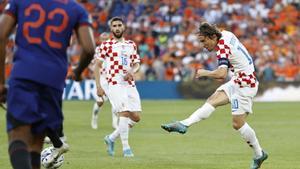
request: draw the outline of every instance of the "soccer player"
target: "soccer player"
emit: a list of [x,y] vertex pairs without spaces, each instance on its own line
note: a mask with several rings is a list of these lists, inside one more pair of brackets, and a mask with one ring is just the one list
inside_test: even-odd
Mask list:
[[[80,80],[81,73],[88,65],[93,57],[95,45],[92,31],[87,13],[82,6],[72,0],[28,0],[24,1],[14,0],[10,0],[5,8],[4,14],[1,15],[0,20],[0,98],[3,103],[5,99],[4,73],[5,47],[8,37],[16,27],[16,41],[17,49],[14,55],[13,67],[8,84],[9,88],[7,95],[7,128],[9,143],[9,155],[12,167],[15,169],[36,169],[40,168],[40,155],[43,145],[43,141],[47,130],[50,129],[56,131],[63,122],[62,106],[62,95],[68,66],[66,52],[73,30],[75,30],[83,50],[78,67],[74,70],[73,77],[76,80]],[[59,154],[64,153],[63,149],[59,149]]]
[[200,121],[208,118],[217,107],[231,103],[231,107],[233,128],[239,132],[247,144],[253,149],[255,157],[252,164],[251,169],[257,169],[268,157],[267,153],[263,151],[256,136],[255,132],[246,121],[246,118],[252,111],[253,98],[257,92],[259,84],[255,75],[253,61],[246,49],[237,38],[234,34],[228,31],[219,31],[216,27],[206,23],[202,23],[199,28],[198,37],[203,46],[209,51],[216,51],[219,67],[215,70],[211,71],[202,69],[197,70],[196,74],[196,78],[205,77],[210,77],[219,80],[223,80],[227,77],[228,69],[232,70],[234,74],[230,81],[220,86],[213,95],[209,97],[204,105],[197,110],[188,118],[184,120],[162,125],[162,128],[170,132],[178,132],[182,134],[186,133],[188,127]]
[[133,41],[124,39],[123,35],[125,31],[125,24],[122,18],[118,17],[115,17],[110,20],[109,25],[114,38],[104,41],[95,52],[96,64],[94,72],[95,74],[97,89],[97,93],[100,97],[104,95],[104,91],[100,83],[100,77],[99,70],[102,66],[102,62],[105,62],[106,66],[106,76],[108,83],[108,88],[107,95],[113,108],[119,115],[119,122],[118,126],[114,131],[114,132],[104,138],[108,148],[107,150],[109,155],[114,156],[114,143],[117,137],[120,136],[123,148],[123,153],[124,157],[133,157],[134,155],[128,143],[129,127],[131,127],[140,120],[141,104],[140,98],[134,82],[134,74],[139,70],[139,56],[137,53],[137,47]]
[[[94,129],[97,129],[98,127],[98,116],[105,101],[109,100],[108,99],[106,95],[107,94],[105,94],[101,97],[97,95],[96,97],[96,101],[93,106],[91,123],[91,127]],[[105,93],[107,93],[108,89],[108,81],[107,83],[106,76],[105,61],[103,61],[101,69],[99,70],[101,75],[100,78],[100,82],[101,86]],[[115,130],[117,128],[118,118],[117,114],[112,108],[112,126]],[[100,36],[100,41],[103,42],[109,39],[110,37],[109,33],[106,32],[102,32]],[[99,50],[98,48],[97,46],[96,51]]]

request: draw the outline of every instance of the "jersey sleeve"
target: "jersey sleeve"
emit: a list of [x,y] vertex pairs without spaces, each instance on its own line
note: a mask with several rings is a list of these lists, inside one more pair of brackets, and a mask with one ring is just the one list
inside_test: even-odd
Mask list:
[[131,61],[131,63],[140,63],[140,57],[137,51],[138,50],[136,45],[133,41],[132,44],[134,49],[133,53],[130,57]]
[[228,59],[230,54],[231,54],[229,46],[225,44],[224,40],[222,38],[218,43],[216,48],[217,50],[216,55],[217,53],[218,63],[219,67],[224,67],[228,68],[230,67],[230,63]]
[[9,1],[5,7],[4,12],[4,13],[9,15],[15,18],[16,20],[17,18],[17,5],[16,0],[9,0]]
[[94,59],[97,59],[103,62],[105,59],[106,53],[106,49],[105,44],[106,42],[102,43],[101,44],[101,45],[97,47],[96,46],[94,57]]
[[85,25],[91,26],[92,24],[91,18],[90,18],[88,13],[82,6],[78,4],[78,20],[76,24],[76,27],[79,27]]

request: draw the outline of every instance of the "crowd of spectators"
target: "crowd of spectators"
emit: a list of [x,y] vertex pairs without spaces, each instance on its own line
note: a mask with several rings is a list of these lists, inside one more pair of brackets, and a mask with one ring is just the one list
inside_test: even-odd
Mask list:
[[[92,23],[97,44],[100,43],[100,34],[104,32],[109,32],[108,22],[111,17],[118,16],[123,17],[126,21],[127,27],[126,34],[126,38],[131,39],[138,44],[142,64],[139,72],[137,76],[137,80],[164,80],[179,81],[191,79],[194,73],[197,68],[214,69],[217,67],[217,61],[214,52],[203,51],[203,48],[197,39],[196,31],[200,22],[205,21],[215,24],[221,28],[231,31],[237,36],[246,47],[253,58],[259,79],[266,81],[300,81],[300,0],[245,0],[241,1],[237,0],[93,0],[89,1],[85,0],[79,0],[91,15]],[[70,63],[70,70],[78,61],[81,49],[74,38],[67,52]],[[12,54],[15,48],[12,36],[7,48],[7,52],[8,56],[7,63],[11,63]],[[86,70],[84,74],[85,78],[93,78],[91,70]],[[3,10],[3,3],[0,7],[0,11]]]

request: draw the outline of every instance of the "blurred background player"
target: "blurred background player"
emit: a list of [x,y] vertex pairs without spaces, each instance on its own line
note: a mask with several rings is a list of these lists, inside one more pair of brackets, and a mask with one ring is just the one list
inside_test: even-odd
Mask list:
[[[101,107],[103,106],[104,102],[108,100],[106,94],[104,94],[104,95],[100,97],[97,95],[96,96],[96,101],[93,106],[91,123],[91,127],[94,129],[97,129],[98,127],[98,116],[101,111]],[[101,86],[105,93],[107,93],[108,89],[108,83],[106,79],[106,65],[104,60],[100,71],[101,77],[100,75],[100,80]],[[117,114],[112,108],[112,126],[115,130],[117,128],[118,118]],[[110,38],[110,34],[107,32],[102,32],[100,36],[100,41],[103,42],[109,39]],[[97,52],[98,48],[98,46],[96,49]]]
[[208,118],[217,107],[231,103],[232,118],[233,128],[238,131],[246,142],[254,150],[254,157],[251,169],[255,169],[259,168],[263,161],[267,159],[268,155],[263,151],[256,136],[255,131],[250,127],[246,121],[248,114],[252,112],[253,97],[256,95],[259,84],[254,71],[253,61],[246,48],[244,47],[233,33],[224,30],[220,32],[216,27],[206,23],[202,23],[199,28],[198,37],[203,46],[209,51],[216,51],[218,60],[219,67],[215,70],[211,71],[203,69],[198,69],[196,73],[196,78],[205,77],[211,77],[220,80],[226,80],[228,68],[232,70],[234,74],[230,81],[220,86],[213,95],[209,97],[204,105],[197,110],[187,119],[168,124],[164,124],[160,127],[170,132],[177,132],[184,134],[189,126],[200,121]]
[[[4,76],[5,46],[8,38],[18,24],[16,31],[16,44],[18,47],[14,55],[14,60],[10,78],[8,83],[9,87],[7,95],[7,128],[9,144],[9,155],[12,167],[15,169],[36,169],[40,168],[40,153],[42,149],[44,138],[48,129],[55,131],[63,124],[62,103],[62,97],[67,71],[68,62],[67,61],[66,50],[69,45],[71,34],[75,31],[83,50],[78,67],[74,70],[73,77],[76,80],[80,80],[82,71],[87,67],[93,57],[95,44],[87,12],[77,2],[70,0],[46,0],[42,1],[34,0],[22,1],[12,0],[6,5],[4,13],[0,18],[0,87],[1,101],[5,102],[5,80]],[[59,155],[66,151],[63,149],[56,149]]]
[[124,157],[132,157],[134,156],[128,142],[129,131],[129,127],[133,125],[140,120],[141,104],[140,98],[134,82],[134,73],[138,72],[140,59],[137,53],[137,47],[133,41],[124,39],[125,25],[121,17],[113,17],[109,23],[113,38],[102,43],[95,53],[95,70],[94,70],[97,88],[97,93],[100,97],[104,95],[104,91],[101,86],[99,78],[100,78],[99,70],[105,61],[106,67],[106,75],[108,82],[108,92],[106,93],[111,103],[113,108],[119,115],[119,120],[118,127],[110,135],[106,136],[104,140],[107,145],[108,154],[112,156],[114,155],[114,142],[118,136],[120,136],[123,148],[123,153]]

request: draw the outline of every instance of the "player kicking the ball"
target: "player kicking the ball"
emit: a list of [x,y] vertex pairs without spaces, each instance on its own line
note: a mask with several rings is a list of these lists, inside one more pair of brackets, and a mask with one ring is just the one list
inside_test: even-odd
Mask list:
[[206,23],[202,23],[199,28],[198,37],[203,46],[209,51],[215,50],[217,55],[219,67],[215,70],[211,71],[202,69],[197,70],[196,74],[196,78],[205,77],[210,77],[219,80],[224,80],[227,76],[227,72],[230,67],[234,74],[230,81],[220,86],[213,95],[209,97],[204,105],[197,110],[188,118],[184,120],[162,125],[162,128],[170,132],[178,132],[182,134],[186,133],[189,126],[200,121],[208,118],[217,107],[231,103],[233,128],[239,132],[245,141],[253,150],[254,154],[254,158],[250,169],[258,169],[264,161],[268,158],[268,154],[264,151],[262,149],[256,136],[255,132],[246,121],[248,114],[252,112],[253,97],[256,95],[259,83],[258,82],[255,75],[253,62],[251,57],[244,46],[240,42],[234,34],[228,31],[219,31],[216,27]]

